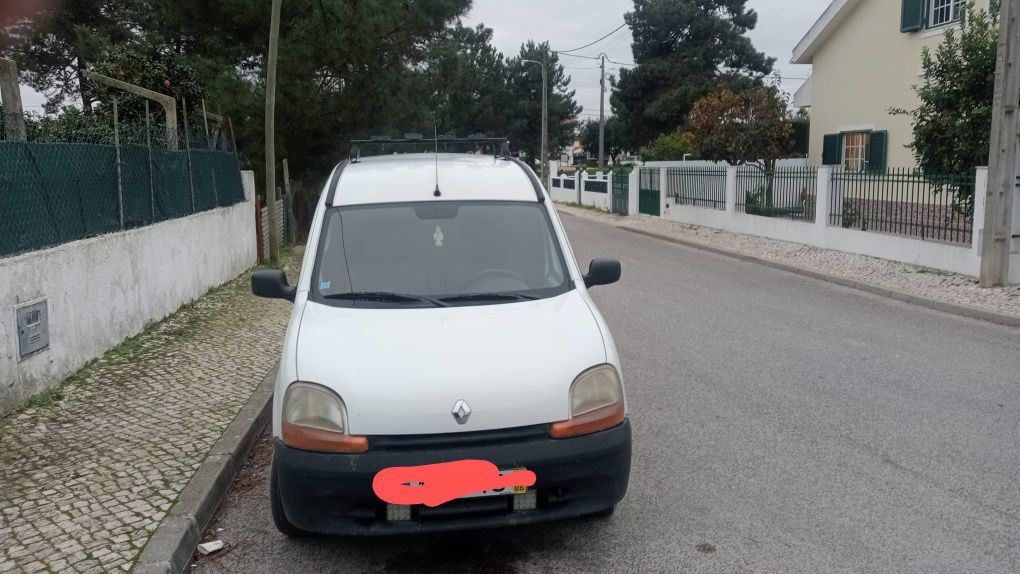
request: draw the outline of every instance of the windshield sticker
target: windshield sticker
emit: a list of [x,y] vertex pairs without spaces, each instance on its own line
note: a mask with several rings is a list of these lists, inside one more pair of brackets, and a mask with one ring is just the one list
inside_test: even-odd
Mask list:
[[331,285],[331,281],[320,281],[319,289],[321,290],[325,290],[330,289]]
[[435,242],[435,247],[444,247],[444,241],[445,235],[444,237],[443,231],[441,227],[437,225],[435,229],[435,233],[433,234],[433,238]]

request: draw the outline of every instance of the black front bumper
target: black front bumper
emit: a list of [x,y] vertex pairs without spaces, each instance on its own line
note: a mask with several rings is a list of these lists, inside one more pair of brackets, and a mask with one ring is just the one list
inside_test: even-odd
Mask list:
[[[549,439],[547,425],[506,430],[447,435],[370,437],[370,450],[362,454],[331,454],[307,452],[291,448],[277,440],[274,461],[280,498],[288,521],[299,529],[320,534],[390,534],[445,531],[468,528],[481,528],[526,524],[582,516],[610,509],[624,498],[628,485],[631,456],[631,430],[629,420],[616,427],[590,435],[566,439]],[[512,511],[512,496],[502,496],[455,500],[434,508],[413,506],[411,521],[386,521],[386,505],[372,491],[372,480],[380,469],[397,466],[413,466],[469,459],[488,460],[501,469],[528,468],[536,473],[537,509],[525,511]]]

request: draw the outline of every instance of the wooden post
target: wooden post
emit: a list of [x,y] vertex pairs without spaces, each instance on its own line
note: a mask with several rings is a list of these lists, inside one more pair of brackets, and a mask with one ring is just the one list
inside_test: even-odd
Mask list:
[[119,215],[120,229],[124,231],[125,225],[123,187],[121,151],[119,132],[119,120],[118,99],[114,96],[112,100],[113,108],[114,135],[116,154],[116,163],[117,185]]
[[993,104],[988,183],[981,255],[980,286],[985,288],[1002,286],[1008,283],[1009,260],[1012,236],[1012,205],[1016,179],[1018,136],[1020,125],[1017,114],[1020,103],[1020,6],[1020,0],[1001,0],[1000,33]]
[[0,58],[0,99],[3,103],[5,132],[7,141],[26,141],[27,137],[24,115],[18,79],[18,72],[16,62]]
[[167,134],[167,149],[176,150],[178,146],[177,129],[177,116],[176,99],[166,95],[89,71],[83,71],[84,76],[91,80],[156,102],[163,106],[166,114]]
[[288,159],[283,159],[282,162],[283,167],[284,185],[286,217],[288,225],[288,243],[293,246],[296,242],[296,223],[294,213],[294,198],[289,175],[289,168]]
[[194,183],[194,178],[193,167],[190,144],[190,135],[188,117],[187,102],[186,98],[182,97],[185,134],[184,136],[189,175],[189,181],[191,196],[192,215],[197,212]]

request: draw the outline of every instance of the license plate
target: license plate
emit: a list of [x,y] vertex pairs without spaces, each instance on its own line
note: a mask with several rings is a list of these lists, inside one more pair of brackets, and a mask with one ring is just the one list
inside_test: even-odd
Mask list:
[[[473,498],[497,496],[523,494],[527,492],[527,487],[523,486],[515,486],[513,487],[509,487],[485,490],[483,491],[462,496],[461,499],[469,499]],[[500,471],[500,476],[521,470],[526,470],[522,468],[514,469]]]

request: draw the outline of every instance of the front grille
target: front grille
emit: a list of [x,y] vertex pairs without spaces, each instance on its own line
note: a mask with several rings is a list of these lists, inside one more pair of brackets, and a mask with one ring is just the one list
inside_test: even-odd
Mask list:
[[503,445],[516,442],[525,442],[549,437],[547,424],[517,428],[458,433],[450,433],[423,435],[391,435],[369,436],[369,443],[373,451],[384,450],[395,451],[425,449],[437,449],[476,446]]

